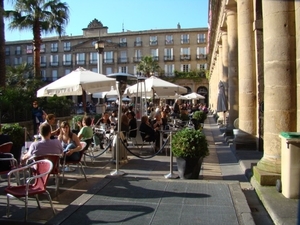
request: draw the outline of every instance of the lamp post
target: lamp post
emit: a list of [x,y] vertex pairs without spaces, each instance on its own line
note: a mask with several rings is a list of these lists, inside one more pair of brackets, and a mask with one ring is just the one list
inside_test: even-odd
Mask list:
[[98,40],[95,44],[95,49],[97,50],[98,54],[98,72],[99,74],[103,74],[102,66],[103,58],[102,60],[102,55],[104,48],[104,41],[99,40],[99,42]]
[[121,141],[120,143],[121,134],[120,136],[121,131],[121,127],[122,107],[122,95],[124,92],[124,91],[126,88],[127,79],[136,79],[136,77],[130,74],[124,73],[113,73],[115,74],[111,74],[107,75],[107,77],[116,79],[116,86],[118,94],[119,99],[118,112],[118,119],[117,136],[116,147],[115,151],[116,161],[116,169],[113,173],[112,171],[111,174],[112,176],[123,175],[124,173],[125,172],[119,171],[119,161],[120,147]]

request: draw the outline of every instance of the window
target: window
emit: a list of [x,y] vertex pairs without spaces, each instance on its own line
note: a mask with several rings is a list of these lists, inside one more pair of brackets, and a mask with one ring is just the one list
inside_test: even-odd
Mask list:
[[46,49],[46,48],[45,44],[41,44],[40,48],[40,52],[43,53],[45,53]]
[[40,56],[40,66],[42,67],[46,67],[47,61],[46,60],[46,56]]
[[52,80],[54,81],[58,79],[58,74],[57,70],[52,70]]
[[182,34],[181,37],[181,44],[188,44],[189,42],[189,35],[187,34]]
[[106,51],[108,52],[104,52],[104,63],[113,63],[114,61],[113,55],[113,51]]
[[58,43],[51,43],[51,52],[58,52]]
[[136,37],[135,44],[135,46],[142,46],[142,42],[141,37]]
[[207,59],[206,51],[206,47],[197,47],[197,59],[203,60]]
[[84,65],[85,63],[85,54],[83,53],[77,53],[76,56],[76,64],[79,65]]
[[69,69],[65,69],[65,75],[69,74],[70,72],[71,74],[71,70]]
[[64,49],[64,51],[70,51],[71,49],[71,43],[69,42],[65,42],[63,43]]
[[150,53],[154,61],[158,61],[158,49],[151,49],[151,52]]
[[29,54],[33,53],[33,46],[31,45],[27,45],[26,49],[26,53]]
[[71,56],[72,58],[71,54],[64,54],[63,57],[63,65],[71,65],[72,63],[72,61]]
[[53,66],[58,66],[59,62],[59,56],[57,55],[51,55],[50,58],[50,65]]
[[200,33],[202,34],[198,34],[197,41],[197,43],[205,43],[206,41],[206,34],[204,33]]
[[9,58],[5,58],[5,65],[10,66],[10,59]]
[[197,64],[197,69],[200,70],[206,70],[207,68],[207,64],[206,63],[204,64]]
[[191,59],[190,56],[190,48],[181,48],[180,52],[181,50],[181,58],[179,59],[184,60],[190,60]]
[[135,50],[135,53],[134,62],[140,62],[142,57],[142,54],[140,49],[136,49],[138,50]]
[[169,64],[171,65],[165,65],[165,76],[174,76],[174,67],[175,69],[174,64]]
[[90,55],[90,64],[97,64],[98,60],[98,53],[96,52],[91,52]]
[[15,51],[15,55],[21,55],[22,53],[21,46],[17,46]]
[[150,36],[150,43],[148,44],[153,45],[157,45],[158,44],[157,37],[158,36]]
[[173,44],[173,35],[166,35],[166,40],[165,41],[166,45],[171,44]]
[[22,57],[16,57],[14,60],[14,65],[18,65],[22,64]]
[[119,46],[122,47],[127,47],[127,43],[126,38],[122,37],[123,38],[120,38]]
[[46,70],[40,70],[42,80],[45,81],[47,81]]
[[128,67],[126,66],[120,66],[119,68],[119,72],[122,73],[128,73],[127,70],[128,72]]
[[121,51],[120,54],[121,58],[120,56],[119,61],[121,63],[127,63],[127,51]]
[[10,48],[9,47],[5,47],[5,55],[8,56],[10,55]]
[[113,72],[112,73],[112,68],[111,67],[107,67],[106,70],[106,74],[112,74]]
[[181,72],[189,72],[190,70],[190,64],[181,64]]
[[166,48],[164,51],[164,60],[173,60],[173,48]]
[[33,64],[33,57],[32,56],[28,56],[27,59],[27,64]]

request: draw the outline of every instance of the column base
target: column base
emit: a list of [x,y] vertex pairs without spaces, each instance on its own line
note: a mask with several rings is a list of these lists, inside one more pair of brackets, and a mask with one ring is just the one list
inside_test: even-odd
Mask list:
[[253,168],[253,176],[256,181],[262,186],[275,186],[276,184],[276,180],[281,179],[281,175],[276,173],[273,173],[261,170],[255,166]]

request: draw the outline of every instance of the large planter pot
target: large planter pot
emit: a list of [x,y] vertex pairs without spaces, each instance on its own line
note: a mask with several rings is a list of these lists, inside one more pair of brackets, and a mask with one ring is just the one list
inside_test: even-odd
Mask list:
[[199,175],[201,168],[203,160],[203,157],[199,158],[188,158],[190,157],[184,158],[180,157],[176,157],[177,165],[179,176],[182,179],[199,179]]

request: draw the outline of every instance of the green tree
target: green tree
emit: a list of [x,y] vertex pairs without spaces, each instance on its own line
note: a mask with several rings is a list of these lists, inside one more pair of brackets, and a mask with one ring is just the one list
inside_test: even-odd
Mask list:
[[142,72],[149,78],[151,73],[159,72],[160,70],[160,68],[157,62],[157,61],[154,60],[152,56],[145,56],[143,57],[142,57],[141,61],[137,66],[137,71]]
[[64,32],[65,27],[69,21],[69,8],[67,3],[63,3],[58,0],[18,0],[14,6],[14,10],[9,10],[5,11],[5,17],[9,19],[10,21],[8,28],[13,30],[17,29],[21,31],[24,30],[32,30],[33,34],[34,63],[34,77],[41,77],[40,68],[40,47],[42,42],[41,35],[43,33],[50,33],[54,32],[61,36]]

